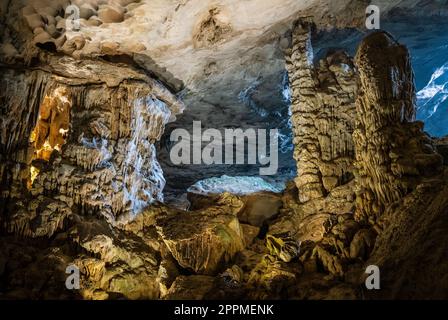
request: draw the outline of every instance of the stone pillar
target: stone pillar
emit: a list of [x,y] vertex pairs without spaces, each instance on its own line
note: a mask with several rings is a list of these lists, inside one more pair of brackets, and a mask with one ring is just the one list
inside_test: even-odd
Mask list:
[[299,198],[301,202],[323,197],[334,188],[352,179],[352,164],[354,157],[354,148],[351,135],[354,127],[354,118],[355,108],[354,103],[356,92],[356,74],[351,59],[342,51],[333,52],[320,61],[318,66],[313,66],[313,51],[311,43],[311,24],[299,20],[295,25],[292,32],[292,47],[286,54],[286,63],[292,95],[291,118],[293,125],[294,144],[295,146],[294,157],[297,163],[297,169],[298,175],[295,181],[299,191]]
[[442,164],[442,158],[434,150],[431,139],[423,132],[423,123],[415,121],[415,95],[414,80],[409,53],[405,46],[399,44],[388,34],[384,32],[376,32],[365,38],[359,46],[355,60],[359,73],[359,92],[356,104],[356,128],[353,134],[356,153],[357,210],[356,219],[368,221],[374,225],[388,205],[398,200],[411,191],[424,176],[430,176],[439,170]]

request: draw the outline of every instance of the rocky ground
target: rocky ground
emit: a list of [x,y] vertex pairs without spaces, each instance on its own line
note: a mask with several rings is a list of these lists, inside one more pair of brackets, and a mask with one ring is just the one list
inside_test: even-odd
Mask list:
[[[227,193],[208,197],[189,195],[194,211],[182,211],[160,204],[151,206],[130,223],[115,228],[102,219],[74,214],[67,219],[61,229],[50,237],[44,236],[34,238],[3,235],[0,247],[1,299],[118,299],[350,299],[373,298],[446,298],[447,272],[446,251],[448,240],[446,235],[448,206],[446,195],[448,191],[448,170],[439,176],[422,182],[414,192],[391,204],[384,217],[388,222],[382,231],[354,219],[354,196],[352,183],[339,187],[326,198],[303,204],[298,203],[296,187],[292,183],[283,194],[263,193],[239,197]],[[371,264],[380,266],[382,291],[374,292],[364,289],[365,267]],[[81,290],[69,290],[65,289],[66,267],[71,264],[78,266],[81,272]]]

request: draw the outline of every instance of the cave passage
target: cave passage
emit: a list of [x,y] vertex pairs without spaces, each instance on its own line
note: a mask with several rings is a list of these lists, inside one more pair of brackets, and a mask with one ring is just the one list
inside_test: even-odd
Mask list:
[[[230,96],[217,103],[191,104],[187,109],[174,123],[168,124],[158,148],[158,158],[163,170],[167,182],[164,192],[165,202],[174,203],[180,198],[185,198],[186,192],[205,193],[219,193],[227,191],[239,194],[244,194],[260,191],[282,192],[288,180],[292,180],[296,174],[296,166],[293,157],[292,126],[290,119],[290,111],[291,97],[286,69],[265,80],[260,78],[241,89],[234,96]],[[269,156],[271,151],[269,147],[270,141],[269,133],[271,129],[277,129],[278,153],[278,163],[277,174],[260,176],[260,168],[268,167],[259,163],[250,164],[248,150],[258,150],[259,146],[250,145],[254,142],[244,139],[244,164],[238,164],[188,164],[174,165],[170,158],[170,151],[175,143],[169,139],[173,131],[180,128],[189,131],[194,139],[199,139],[192,134],[193,121],[199,121],[202,125],[202,132],[208,129],[217,129],[224,138],[226,129],[256,130],[261,129],[266,130],[267,151]],[[235,145],[228,146],[229,141],[224,141],[222,152],[223,160],[226,156],[226,149],[233,148],[235,158]],[[187,102],[194,97],[195,93],[187,93],[185,98]],[[214,92],[209,92],[209,97],[212,101]],[[228,102],[227,106],[221,102]],[[203,141],[203,147],[207,144]]]

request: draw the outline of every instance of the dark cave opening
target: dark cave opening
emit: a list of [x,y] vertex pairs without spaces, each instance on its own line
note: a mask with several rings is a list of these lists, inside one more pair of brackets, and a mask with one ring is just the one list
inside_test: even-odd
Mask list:
[[[238,92],[237,96],[229,97],[221,103],[217,103],[203,99],[202,103],[189,105],[183,115],[179,116],[176,122],[168,124],[164,134],[158,146],[158,158],[161,165],[167,182],[164,191],[165,201],[169,203],[184,202],[187,192],[212,193],[220,193],[226,191],[243,194],[259,191],[282,192],[287,182],[293,179],[296,174],[296,166],[293,156],[292,127],[290,119],[290,111],[291,97],[286,70],[265,79],[260,77],[248,86]],[[244,140],[244,163],[222,164],[188,164],[174,165],[170,158],[170,151],[175,143],[169,139],[173,131],[180,128],[185,129],[191,133],[193,121],[201,121],[202,131],[209,129],[217,129],[224,138],[226,130],[236,130],[240,129],[244,132],[265,130],[268,156],[271,151],[268,144],[273,140],[269,136],[270,130],[277,130],[276,137],[278,144],[278,167],[275,175],[260,175],[260,168],[267,167],[258,161],[254,164],[249,161],[249,150],[258,150],[259,145],[251,145],[252,141]],[[229,141],[224,141],[222,152],[225,159]],[[187,102],[195,94],[186,92]],[[204,106],[206,104],[207,112],[199,112]],[[228,105],[223,104],[228,101]],[[233,148],[236,155],[234,144]]]

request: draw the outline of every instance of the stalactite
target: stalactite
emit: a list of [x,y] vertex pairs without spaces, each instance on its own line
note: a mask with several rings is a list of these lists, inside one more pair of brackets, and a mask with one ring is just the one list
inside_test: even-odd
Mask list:
[[[160,84],[140,74],[137,78],[122,73],[124,79],[113,87],[88,78],[79,78],[75,83],[70,79],[39,70],[24,71],[3,69],[8,76],[8,84],[0,94],[7,117],[2,117],[0,138],[2,153],[1,169],[2,175],[1,188],[3,201],[13,203],[15,199],[24,199],[27,192],[35,197],[44,194],[63,198],[82,208],[81,212],[99,213],[112,223],[127,221],[155,200],[163,201],[162,192],[165,182],[161,168],[157,160],[154,143],[162,136],[165,125],[175,117],[183,108],[180,102]],[[6,229],[13,232],[28,228],[25,217],[15,215],[14,209],[10,209],[9,218],[2,219]],[[100,65],[105,74],[115,66],[100,62],[94,62]],[[61,223],[49,222],[48,237]],[[28,235],[43,236],[45,232],[41,230]],[[22,120],[16,122],[17,114]],[[34,219],[31,213],[27,220]]]

